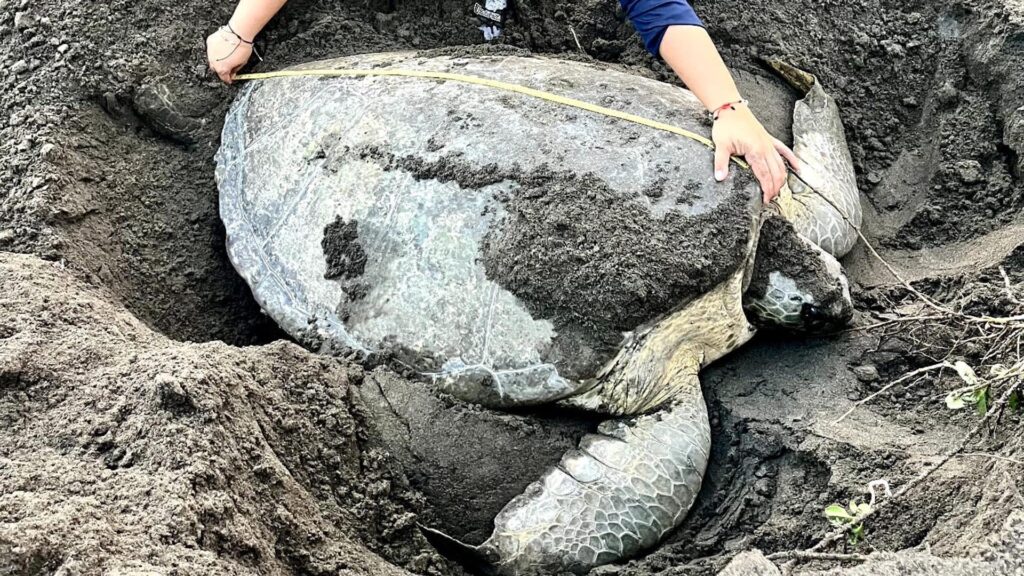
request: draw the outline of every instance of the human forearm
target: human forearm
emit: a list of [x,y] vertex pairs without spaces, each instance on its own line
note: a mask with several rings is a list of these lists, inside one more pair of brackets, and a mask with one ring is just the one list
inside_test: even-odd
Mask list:
[[741,97],[733,79],[706,30],[698,26],[677,26],[668,26],[660,46],[660,54],[691,91],[695,94],[708,110],[714,110],[726,103],[738,101]]
[[287,0],[240,0],[229,22],[233,31],[246,40],[253,40],[271,19],[285,4]]
[[765,202],[772,201],[785,182],[786,168],[782,157],[798,170],[797,159],[787,147],[768,133],[746,105],[739,104],[722,109],[723,105],[738,102],[741,98],[734,81],[700,19],[686,0],[620,0],[622,6],[650,52],[663,58],[709,111],[718,112],[711,132],[715,147],[715,176],[719,181],[727,178],[730,156],[743,155],[763,188]]

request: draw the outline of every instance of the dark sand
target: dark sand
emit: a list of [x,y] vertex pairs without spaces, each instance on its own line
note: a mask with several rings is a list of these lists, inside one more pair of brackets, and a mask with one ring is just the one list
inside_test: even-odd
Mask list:
[[[44,0],[7,3],[0,15],[0,142],[0,385],[0,573],[104,573],[117,570],[223,574],[380,574],[404,568],[418,573],[459,574],[428,548],[413,526],[417,520],[478,541],[504,503],[594,423],[558,413],[502,415],[462,405],[382,369],[369,373],[342,360],[314,356],[289,342],[260,311],[225,256],[212,165],[221,121],[235,91],[207,75],[202,38],[229,15],[232,3],[139,1],[89,4]],[[710,0],[695,3],[732,67],[747,71],[745,88],[764,80],[755,57],[781,56],[817,74],[840,103],[867,208],[868,233],[905,275],[938,292],[969,288],[979,309],[991,309],[1001,289],[1000,264],[1020,283],[1024,152],[1024,75],[1021,60],[1024,14],[1009,1],[941,2]],[[867,481],[884,477],[898,487],[975,425],[973,414],[947,412],[933,400],[943,392],[931,383],[880,399],[837,426],[833,418],[901,371],[925,363],[906,348],[883,348],[870,335],[848,334],[834,339],[761,338],[703,374],[713,425],[714,452],[702,494],[686,523],[649,556],[599,574],[712,574],[740,550],[756,547],[767,553],[803,549],[830,530],[820,511],[828,504],[863,495]],[[1013,549],[1012,510],[1022,508],[1020,468],[1003,460],[954,459],[923,486],[870,522],[868,549],[964,557],[968,571]],[[397,49],[437,49],[480,41],[465,1],[322,3],[294,0],[263,35],[264,71],[330,56]],[[648,76],[670,78],[644,51],[612,1],[524,0],[503,42],[532,51],[617,62]],[[863,309],[879,306],[890,282],[861,250],[846,259]],[[1020,419],[1009,416],[976,449],[1021,458]],[[762,111],[777,134],[785,139],[785,112]],[[930,556],[914,574],[953,572]],[[858,573],[886,573],[881,557]],[[621,318],[637,314],[623,295]]]

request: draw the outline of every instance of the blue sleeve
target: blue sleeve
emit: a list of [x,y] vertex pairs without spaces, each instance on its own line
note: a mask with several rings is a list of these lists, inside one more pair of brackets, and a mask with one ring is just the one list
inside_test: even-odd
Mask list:
[[688,2],[681,0],[620,0],[621,6],[643,40],[647,50],[658,57],[663,37],[668,27],[674,25],[683,25],[704,26]]

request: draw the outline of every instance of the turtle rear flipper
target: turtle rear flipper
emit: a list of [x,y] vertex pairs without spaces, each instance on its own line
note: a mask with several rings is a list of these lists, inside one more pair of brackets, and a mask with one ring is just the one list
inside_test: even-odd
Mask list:
[[495,519],[495,531],[476,551],[495,557],[494,571],[501,576],[529,576],[567,572],[582,574],[599,565],[627,558],[653,546],[684,519],[699,492],[711,449],[710,426],[698,376],[701,367],[745,342],[753,334],[739,303],[745,270],[740,268],[728,280],[646,331],[636,349],[618,362],[600,388],[587,395],[600,397],[607,410],[628,416],[602,423],[595,434],[587,435],[553,467],[505,506]]
[[[707,413],[695,372],[686,375],[691,393],[659,412],[601,423],[597,433],[584,436],[578,449],[567,452],[559,462],[508,504],[496,517],[494,532],[481,548],[495,552],[498,558],[490,573],[506,576],[535,576],[565,572],[582,574],[597,566],[630,557],[651,547],[683,520],[698,494],[709,456],[710,432]],[[463,558],[486,558],[478,549],[453,548]]]

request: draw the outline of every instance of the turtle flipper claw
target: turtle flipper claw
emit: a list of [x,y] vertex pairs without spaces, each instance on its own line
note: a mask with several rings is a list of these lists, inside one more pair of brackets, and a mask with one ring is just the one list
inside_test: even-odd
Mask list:
[[776,59],[760,59],[763,63],[777,74],[801,94],[805,95],[814,87],[817,82],[813,75],[782,60]]
[[458,563],[471,573],[483,576],[492,576],[496,574],[495,564],[497,557],[488,555],[485,549],[464,543],[453,537],[440,531],[423,525],[419,525],[420,530],[434,548],[447,558]]

